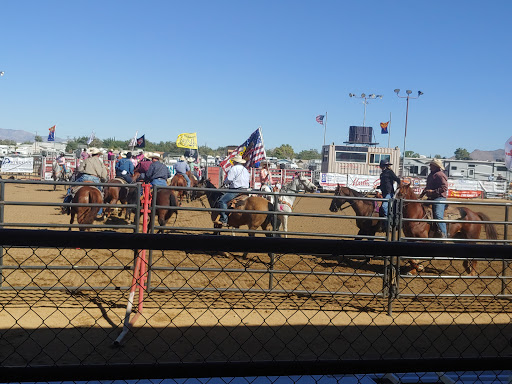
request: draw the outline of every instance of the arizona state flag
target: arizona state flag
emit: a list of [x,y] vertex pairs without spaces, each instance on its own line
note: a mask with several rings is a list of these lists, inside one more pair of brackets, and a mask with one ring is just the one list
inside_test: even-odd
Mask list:
[[389,121],[387,122],[381,122],[380,124],[381,130],[381,134],[388,134],[388,127]]

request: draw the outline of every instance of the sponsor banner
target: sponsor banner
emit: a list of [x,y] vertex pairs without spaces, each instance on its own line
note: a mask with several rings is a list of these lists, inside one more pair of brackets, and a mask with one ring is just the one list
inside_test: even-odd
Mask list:
[[33,157],[25,157],[27,158],[19,157],[9,157],[5,156],[3,160],[1,166],[1,171],[4,173],[34,173],[34,164]]
[[506,193],[507,184],[506,181],[480,181],[481,189],[482,189],[487,193],[503,194]]
[[468,190],[448,190],[448,197],[451,198],[481,198],[482,196],[482,191]]
[[330,190],[334,191],[336,188],[338,184],[345,186],[347,185],[347,176],[346,174],[344,175],[336,173],[320,173],[320,177],[319,184],[322,188],[324,190]]
[[448,188],[449,190],[470,191],[478,191],[482,189],[479,181],[475,180],[467,179],[448,179]]
[[359,175],[347,174],[347,187],[351,188],[360,192],[368,192],[375,191],[380,184],[380,177],[373,175]]

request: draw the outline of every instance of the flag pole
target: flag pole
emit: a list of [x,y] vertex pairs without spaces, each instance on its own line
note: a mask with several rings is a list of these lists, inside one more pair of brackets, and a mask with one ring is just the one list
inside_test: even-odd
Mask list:
[[326,133],[327,117],[327,110],[325,114],[324,130],[324,138],[323,145],[325,146]]
[[135,135],[134,140],[132,143],[132,147],[131,150],[133,153],[134,149],[134,148],[137,143],[138,130],[137,130]]
[[391,124],[391,113],[390,111],[390,116],[388,130],[388,149],[390,146],[390,142],[391,128],[390,130]]

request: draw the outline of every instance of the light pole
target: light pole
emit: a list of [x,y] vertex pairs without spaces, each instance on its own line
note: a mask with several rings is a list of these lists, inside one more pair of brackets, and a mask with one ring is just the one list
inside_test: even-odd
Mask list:
[[408,113],[409,99],[416,99],[423,95],[423,92],[419,91],[417,91],[417,96],[415,97],[409,96],[413,93],[412,92],[411,90],[406,90],[406,95],[408,96],[401,96],[399,95],[400,91],[400,89],[395,89],[394,91],[400,99],[401,98],[407,98],[406,109],[405,131],[404,134],[404,143],[403,150],[402,165],[401,176],[404,176],[405,166],[406,141],[407,129],[408,117]]
[[366,106],[368,103],[367,99],[382,99],[383,96],[382,95],[378,95],[372,94],[367,95],[364,93],[363,93],[359,96],[356,95],[352,93],[349,93],[349,97],[353,97],[363,99],[364,108],[363,127],[365,126],[366,112]]

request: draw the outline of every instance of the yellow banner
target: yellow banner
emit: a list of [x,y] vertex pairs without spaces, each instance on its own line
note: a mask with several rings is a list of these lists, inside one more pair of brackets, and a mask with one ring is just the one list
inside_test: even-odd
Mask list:
[[178,136],[176,143],[176,146],[181,148],[198,149],[197,142],[197,137],[196,133],[183,133]]

